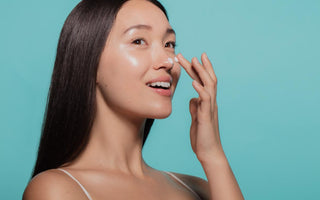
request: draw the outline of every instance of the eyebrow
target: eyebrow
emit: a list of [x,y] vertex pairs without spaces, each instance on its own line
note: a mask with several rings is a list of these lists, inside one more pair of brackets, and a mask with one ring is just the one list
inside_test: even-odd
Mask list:
[[[138,25],[134,25],[126,29],[123,33],[124,34],[133,29],[143,29],[152,30],[152,27],[148,25],[142,24],[136,24]],[[166,33],[164,34],[169,35],[167,34],[172,34],[176,35],[175,31],[171,28],[167,28]]]

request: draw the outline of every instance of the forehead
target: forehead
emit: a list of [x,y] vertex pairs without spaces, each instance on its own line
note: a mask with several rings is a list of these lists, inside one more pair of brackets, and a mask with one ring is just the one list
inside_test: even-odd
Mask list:
[[162,10],[152,3],[148,1],[144,0],[130,0],[123,4],[116,17],[115,21],[114,26],[123,31],[127,28],[133,25],[140,24],[144,24],[152,26],[154,28],[159,28],[166,29],[171,27],[165,15],[162,11]]

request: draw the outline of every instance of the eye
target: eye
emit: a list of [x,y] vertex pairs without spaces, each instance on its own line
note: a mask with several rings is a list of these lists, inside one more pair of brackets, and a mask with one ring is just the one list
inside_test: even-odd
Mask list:
[[177,42],[171,41],[169,42],[167,42],[165,46],[166,47],[173,48],[173,49],[177,46],[176,43]]
[[145,44],[146,43],[144,39],[140,38],[135,40],[131,43],[138,45]]

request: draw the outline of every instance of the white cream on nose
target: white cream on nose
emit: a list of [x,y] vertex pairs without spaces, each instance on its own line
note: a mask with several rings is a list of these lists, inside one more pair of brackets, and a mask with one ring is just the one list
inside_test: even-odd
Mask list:
[[172,58],[168,58],[169,63],[173,64],[174,63]]

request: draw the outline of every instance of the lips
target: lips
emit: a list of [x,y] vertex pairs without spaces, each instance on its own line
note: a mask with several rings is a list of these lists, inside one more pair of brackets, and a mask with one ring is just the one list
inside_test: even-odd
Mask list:
[[161,76],[156,78],[155,78],[147,82],[146,85],[156,82],[169,82],[171,86],[172,82],[172,77],[170,76]]
[[170,89],[168,89],[154,88],[150,87],[153,91],[161,95],[171,97],[172,93]]
[[[172,82],[172,77],[170,76],[161,76],[156,78],[155,78],[147,82],[146,85],[150,88],[157,93],[161,95],[170,97],[172,94],[171,88]],[[165,89],[163,88],[159,88],[152,86],[150,86],[150,84],[155,83],[157,82],[165,82],[170,83],[170,87]]]

